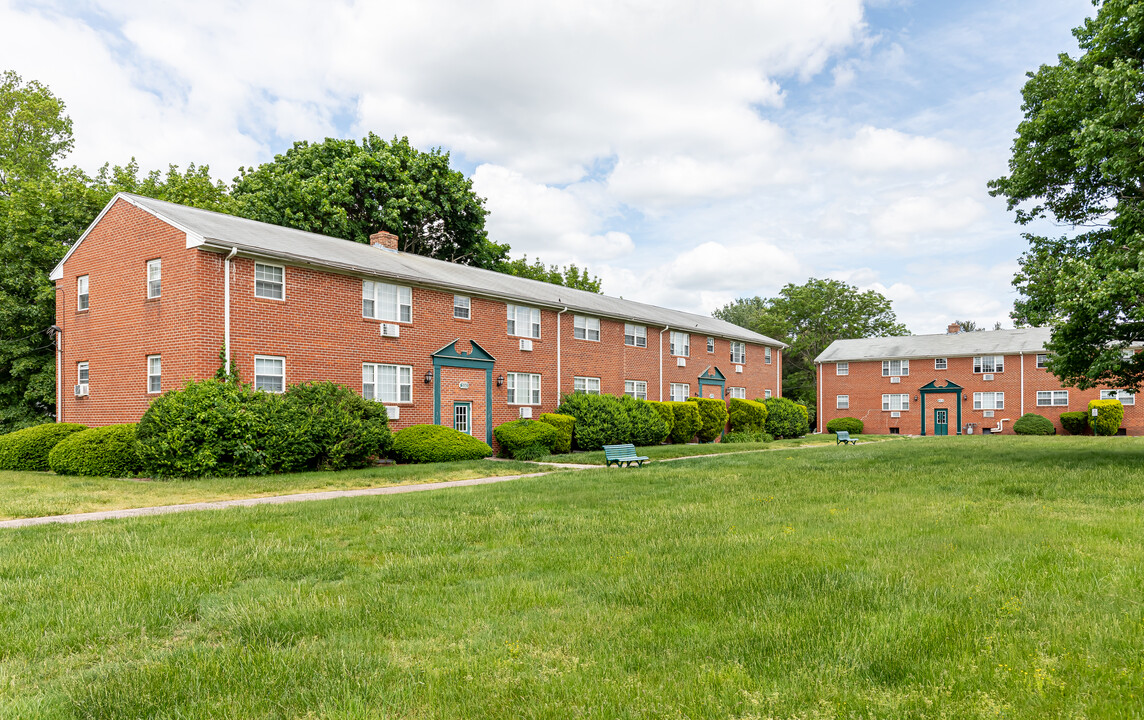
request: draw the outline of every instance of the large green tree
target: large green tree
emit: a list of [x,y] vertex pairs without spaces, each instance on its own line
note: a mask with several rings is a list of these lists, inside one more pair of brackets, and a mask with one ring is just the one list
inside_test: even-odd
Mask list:
[[783,354],[783,395],[814,407],[816,395],[814,359],[834,341],[840,339],[909,334],[907,328],[898,322],[889,300],[874,290],[859,292],[857,288],[836,280],[810,278],[804,285],[786,284],[775,298],[741,298],[714,312],[714,316],[785,342],[790,346]]
[[529,263],[527,255],[522,258],[498,262],[494,269],[503,273],[569,287],[595,293],[601,292],[601,282],[598,277],[590,275],[587,269],[581,270],[576,264],[570,264],[562,268],[556,265],[546,265],[539,260]]
[[1018,126],[1009,164],[1009,174],[989,183],[992,195],[1005,197],[1021,226],[1047,220],[1069,227],[1069,233],[1055,238],[1025,233],[1029,245],[1013,283],[1022,292],[1011,316],[1020,324],[1052,327],[1050,370],[1066,384],[1086,388],[1105,383],[1138,390],[1144,380],[1144,354],[1130,353],[1131,344],[1144,341],[1144,30],[1144,4],[1126,0],[1097,1],[1097,14],[1073,31],[1083,53],[1078,59],[1062,53],[1056,65],[1044,65],[1029,76],[1023,90],[1023,120]]

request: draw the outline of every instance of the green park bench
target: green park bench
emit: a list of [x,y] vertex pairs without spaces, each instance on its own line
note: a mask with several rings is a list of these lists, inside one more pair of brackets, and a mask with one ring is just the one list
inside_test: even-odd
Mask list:
[[837,440],[836,444],[857,444],[857,439],[851,439],[848,431],[836,431]]
[[603,447],[605,452],[608,468],[612,463],[616,463],[618,467],[626,465],[628,468],[633,463],[637,463],[638,467],[642,467],[642,462],[650,459],[645,456],[637,456],[634,445],[632,444],[622,444],[618,445],[604,445]]

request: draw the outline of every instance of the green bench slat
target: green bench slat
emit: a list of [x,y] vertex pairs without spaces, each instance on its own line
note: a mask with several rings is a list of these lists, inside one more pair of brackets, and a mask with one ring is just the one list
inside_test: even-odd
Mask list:
[[614,462],[619,466],[623,466],[626,462],[628,468],[633,461],[640,467],[642,467],[642,462],[648,460],[648,457],[636,455],[635,448],[633,444],[623,444],[619,445],[603,445],[608,467]]

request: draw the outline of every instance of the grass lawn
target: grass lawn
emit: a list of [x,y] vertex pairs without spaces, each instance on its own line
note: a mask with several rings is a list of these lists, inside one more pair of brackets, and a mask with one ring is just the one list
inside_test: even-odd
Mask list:
[[512,462],[472,461],[418,465],[387,466],[338,472],[312,472],[265,476],[162,481],[58,476],[49,472],[22,472],[0,471],[0,519],[29,517],[264,496],[313,491],[337,490],[533,473],[545,469],[532,464]]
[[7,718],[973,718],[1124,718],[1144,716],[1144,441],[1133,438],[954,437],[686,460],[621,471],[600,469],[434,493],[353,499],[14,530],[0,532],[0,717]]
[[[778,440],[767,443],[723,443],[677,444],[637,447],[638,454],[646,456],[651,460],[659,460],[684,457],[762,450],[774,450],[786,448],[837,444],[836,435],[831,434],[808,435],[802,438]],[[605,453],[601,450],[547,456],[540,459],[545,462],[606,465]],[[879,436],[875,435],[851,436],[860,442],[866,442],[886,440],[906,440],[906,436],[892,435]]]

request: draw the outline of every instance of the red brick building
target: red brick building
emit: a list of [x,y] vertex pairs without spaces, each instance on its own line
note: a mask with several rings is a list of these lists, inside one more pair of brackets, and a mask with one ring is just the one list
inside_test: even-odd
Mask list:
[[333,380],[386,404],[395,428],[417,423],[447,423],[490,441],[493,427],[507,421],[553,411],[563,394],[578,390],[669,401],[690,396],[755,398],[781,393],[781,342],[716,319],[534,281],[397,251],[397,237],[377,232],[366,245],[122,193],[114,197],[52,273],[57,295],[57,420],[95,425],[136,421],[159,393],[215,374],[223,347],[236,362],[242,379],[272,393],[308,380]]
[[1118,398],[1125,405],[1124,430],[1131,435],[1144,434],[1144,416],[1136,410],[1134,395],[1117,389],[1080,390],[1064,387],[1045,367],[1050,330],[1043,328],[964,332],[955,324],[947,334],[837,340],[816,358],[819,427],[824,429],[829,419],[852,416],[864,421],[864,432],[880,434],[944,435],[991,432],[1012,433],[1012,422],[1029,411],[1050,418],[1061,433],[1060,412],[1087,411],[1088,401],[1104,397]]

